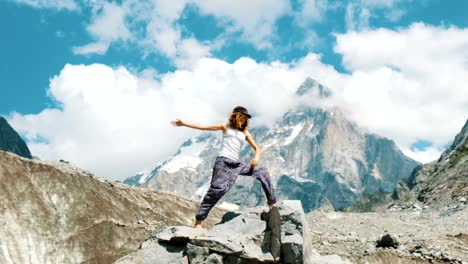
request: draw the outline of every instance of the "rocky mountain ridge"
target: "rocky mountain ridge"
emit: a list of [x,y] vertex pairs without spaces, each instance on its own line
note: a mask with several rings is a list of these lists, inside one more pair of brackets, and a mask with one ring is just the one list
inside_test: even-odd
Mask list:
[[8,123],[6,119],[0,116],[0,150],[11,152],[23,157],[27,158],[32,159],[32,156],[30,151],[26,144],[20,136]]
[[[268,169],[277,188],[281,200],[297,199],[301,201],[306,212],[319,207],[325,202],[329,202],[337,209],[346,208],[362,196],[381,190],[386,193],[392,193],[398,181],[409,177],[411,172],[419,163],[403,155],[393,141],[365,131],[346,119],[343,113],[338,109],[327,110],[305,106],[300,106],[290,110],[270,129],[266,127],[256,127],[249,130],[262,150],[260,165]],[[220,149],[222,137],[221,131],[203,133],[196,137],[188,139],[173,156],[125,180],[128,185],[143,186],[173,192],[179,195],[196,199],[201,199],[208,189],[214,161]],[[222,198],[225,201],[246,207],[262,206],[265,202],[260,185],[248,177],[240,177],[233,188]],[[296,95],[300,98],[313,95],[317,98],[326,98],[331,92],[328,88],[311,79],[307,79],[298,89]],[[248,163],[254,154],[249,144],[240,152],[241,160]]]
[[461,199],[468,197],[468,119],[463,128],[456,136],[451,146],[441,154],[440,158],[436,161],[417,167],[408,181],[408,185],[412,192],[416,197],[418,201],[422,202],[427,205],[439,208],[456,204]]

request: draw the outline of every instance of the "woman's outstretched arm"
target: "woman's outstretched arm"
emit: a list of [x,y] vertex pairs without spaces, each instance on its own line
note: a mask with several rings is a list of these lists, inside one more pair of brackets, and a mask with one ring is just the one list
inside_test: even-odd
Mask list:
[[226,128],[226,123],[217,124],[213,125],[202,125],[185,122],[179,119],[174,119],[176,120],[171,121],[171,125],[172,124],[176,126],[184,126],[196,129],[203,130],[207,130],[211,131],[222,130],[224,131]]

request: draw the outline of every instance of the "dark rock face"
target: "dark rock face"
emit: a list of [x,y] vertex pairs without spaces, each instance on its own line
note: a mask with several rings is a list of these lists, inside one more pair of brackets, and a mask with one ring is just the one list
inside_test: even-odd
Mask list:
[[25,143],[19,135],[8,123],[3,117],[0,117],[0,150],[11,152],[23,157],[27,158],[32,159],[32,155],[31,155],[30,151]]
[[[116,263],[158,263],[162,259],[170,259],[172,263],[231,263],[245,264],[274,263],[304,263],[304,240],[307,228],[305,216],[300,201],[282,201],[268,212],[261,212],[259,207],[240,212],[230,212],[225,214],[222,221],[209,230],[195,228],[183,226],[175,226],[163,229],[154,230],[149,239],[142,244],[141,250],[119,259]],[[159,254],[157,258],[155,252]]]
[[468,119],[463,128],[455,138],[450,148],[443,152],[438,160],[418,167],[414,170],[409,180],[408,185],[412,190],[413,193],[419,201],[436,208],[440,208],[452,205],[461,199],[468,197]]

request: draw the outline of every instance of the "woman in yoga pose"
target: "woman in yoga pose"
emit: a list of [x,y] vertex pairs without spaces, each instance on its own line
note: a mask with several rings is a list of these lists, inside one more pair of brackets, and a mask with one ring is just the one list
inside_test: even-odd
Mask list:
[[[211,181],[210,187],[203,199],[195,218],[195,228],[201,228],[202,221],[206,219],[210,211],[219,200],[233,185],[239,175],[248,176],[252,176],[259,180],[265,193],[268,205],[270,210],[277,201],[274,187],[268,170],[264,167],[256,166],[260,158],[260,151],[248,129],[248,120],[251,116],[246,108],[241,106],[236,106],[233,110],[228,120],[228,122],[214,125],[200,125],[188,123],[178,119],[171,121],[174,126],[184,126],[196,129],[214,131],[223,130],[223,138],[222,147],[215,161]],[[255,151],[255,155],[250,164],[240,161],[239,154],[247,141]]]

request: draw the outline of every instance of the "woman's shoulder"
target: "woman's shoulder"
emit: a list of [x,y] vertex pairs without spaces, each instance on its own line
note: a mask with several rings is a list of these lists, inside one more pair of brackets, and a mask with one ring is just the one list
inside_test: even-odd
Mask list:
[[223,130],[222,128],[223,132],[224,133],[225,133],[229,130],[227,129],[230,129],[230,126],[228,122],[222,124]]

